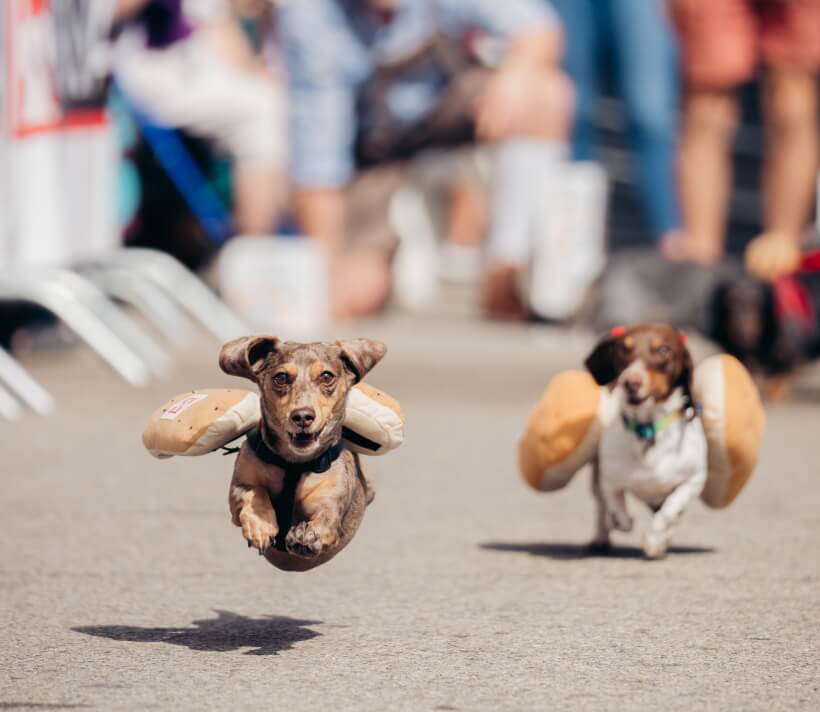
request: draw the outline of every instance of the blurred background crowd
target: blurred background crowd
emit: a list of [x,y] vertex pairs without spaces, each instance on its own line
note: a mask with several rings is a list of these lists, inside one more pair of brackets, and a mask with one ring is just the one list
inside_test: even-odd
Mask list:
[[[3,0],[0,88],[0,340],[11,352],[44,337],[54,313],[92,339],[65,310],[66,299],[92,304],[91,288],[144,311],[174,335],[168,316],[184,278],[165,262],[165,278],[146,266],[160,250],[199,274],[250,328],[297,337],[320,332],[327,324],[398,308],[431,313],[446,306],[455,285],[474,300],[477,318],[588,324],[595,327],[656,317],[705,332],[748,361],[777,372],[814,355],[813,283],[796,282],[813,239],[818,189],[818,70],[820,66],[820,0],[101,0]],[[154,280],[169,300],[158,304],[135,274]],[[133,347],[138,338],[117,321],[112,330]],[[216,314],[216,301],[192,307]],[[111,313],[94,307],[105,327]]]

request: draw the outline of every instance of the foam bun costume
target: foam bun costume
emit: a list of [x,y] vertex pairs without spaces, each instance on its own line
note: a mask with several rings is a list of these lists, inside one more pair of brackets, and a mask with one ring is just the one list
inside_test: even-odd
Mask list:
[[606,411],[610,393],[597,385],[591,375],[584,371],[573,370],[560,373],[552,379],[532,414],[524,436],[519,446],[519,465],[522,476],[532,488],[542,491],[551,491],[560,489],[567,485],[577,471],[592,460],[597,453],[600,436],[609,418]]
[[[150,454],[162,459],[176,456],[200,456],[217,450],[247,433],[257,425],[261,417],[259,396],[254,392],[238,389],[206,389],[192,391],[173,397],[152,414],[143,432],[143,444]],[[399,403],[387,394],[365,383],[359,383],[351,389],[348,399],[343,432],[343,443],[346,448],[363,455],[382,455],[395,449],[402,444],[405,418]]]
[[765,414],[756,388],[746,368],[735,358],[725,354],[706,359],[695,369],[693,389],[697,400],[703,408],[701,415],[708,444],[708,477],[701,498],[709,507],[720,508],[728,506],[742,490],[756,466],[765,422]]
[[[564,488],[581,468],[595,458],[601,433],[617,414],[616,402],[606,387],[598,386],[592,376],[582,371],[568,371],[559,374],[550,382],[531,416],[519,445],[519,467],[525,482],[538,491],[551,491]],[[693,388],[695,399],[702,407],[702,420],[708,443],[708,477],[701,498],[710,508],[725,508],[736,498],[750,477],[757,463],[765,419],[765,414],[756,388],[746,368],[732,356],[722,354],[708,358],[695,368]]]

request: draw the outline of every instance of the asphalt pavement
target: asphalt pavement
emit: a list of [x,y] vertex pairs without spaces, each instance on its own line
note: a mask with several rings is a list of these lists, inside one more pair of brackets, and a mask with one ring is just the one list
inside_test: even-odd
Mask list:
[[555,494],[535,494],[520,481],[515,468],[516,442],[530,409],[553,372],[579,365],[593,337],[583,332],[488,325],[453,314],[425,319],[401,316],[361,325],[346,333],[385,339],[391,351],[368,380],[399,397],[407,413],[406,443],[397,452],[366,462],[378,491],[355,541],[331,563],[304,575],[279,572],[247,548],[226,507],[232,460],[220,455],[157,462],[142,450],[140,432],[149,413],[170,396],[187,389],[241,383],[218,373],[215,342],[200,336],[182,352],[173,378],[140,390],[126,386],[84,349],[32,355],[25,364],[59,398],[57,415],[0,424],[2,495],[0,499],[0,709],[541,710],[820,710],[820,471],[820,401],[807,397],[771,408],[762,459],[748,487],[728,510],[715,512],[696,502],[684,516],[667,560],[644,562],[637,544],[648,517],[636,505],[637,532],[621,536],[613,556],[589,558],[582,547],[592,534],[593,508],[586,476]]

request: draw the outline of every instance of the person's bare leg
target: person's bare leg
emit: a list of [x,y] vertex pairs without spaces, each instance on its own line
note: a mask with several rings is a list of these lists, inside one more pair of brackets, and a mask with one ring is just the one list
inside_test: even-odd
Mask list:
[[682,213],[686,233],[681,253],[669,256],[681,257],[705,263],[718,261],[723,254],[726,222],[732,181],[731,158],[731,145],[738,119],[737,99],[731,91],[689,89],[684,99],[684,111],[679,164]]
[[283,207],[286,181],[282,172],[274,167],[261,165],[236,165],[234,177],[234,215],[238,232],[247,235],[268,235],[275,229]]
[[811,209],[818,169],[818,153],[820,142],[818,135],[818,88],[816,76],[809,72],[795,69],[775,68],[768,70],[764,84],[763,108],[766,121],[767,145],[763,182],[764,190],[764,220],[767,231],[799,239],[805,228]]
[[318,241],[325,251],[330,277],[331,314],[336,319],[347,319],[372,314],[382,308],[390,294],[391,278],[389,256],[384,250],[364,247],[347,251],[344,246],[350,212],[350,194],[346,194],[342,189],[329,188],[325,189],[296,189],[294,197],[294,206],[297,219],[305,235]]
[[802,238],[811,209],[818,167],[819,138],[818,133],[818,93],[816,77],[804,70],[785,68],[770,68],[764,80],[763,107],[766,124],[767,143],[763,179],[764,223],[766,232],[750,243],[746,251],[746,263],[749,270],[762,279],[774,279],[797,268],[799,263]]
[[535,77],[526,89],[526,100],[530,108],[523,122],[509,127],[509,133],[494,138],[496,155],[491,193],[491,212],[487,267],[482,293],[482,303],[489,317],[508,320],[522,320],[529,317],[531,311],[522,301],[519,286],[519,277],[531,255],[530,233],[534,201],[532,191],[547,185],[555,170],[560,168],[567,139],[574,99],[571,84],[564,74],[554,71]]
[[477,179],[470,179],[466,177],[455,177],[448,188],[449,195],[446,241],[440,248],[440,275],[447,281],[464,284],[475,283],[480,277],[483,266],[483,255],[482,246],[486,237],[488,212],[486,208],[488,197],[487,192]]
[[487,198],[486,193],[479,185],[465,181],[453,183],[450,187],[449,194],[449,227],[447,235],[449,241],[453,244],[465,247],[475,247],[481,245],[485,237],[487,216],[485,207]]

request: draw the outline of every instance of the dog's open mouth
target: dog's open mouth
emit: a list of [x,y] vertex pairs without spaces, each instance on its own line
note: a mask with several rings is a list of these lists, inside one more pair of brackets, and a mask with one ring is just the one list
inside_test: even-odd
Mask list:
[[301,432],[289,433],[289,440],[292,446],[298,449],[305,449],[317,444],[319,437],[319,433]]

